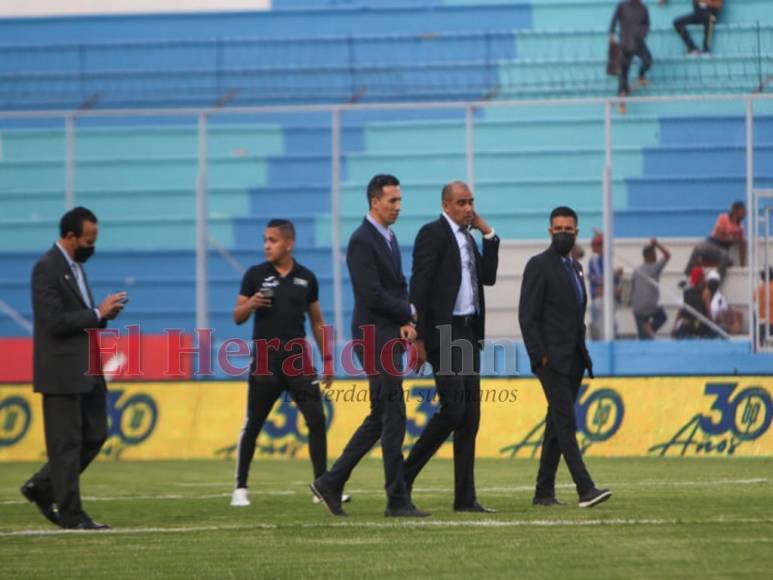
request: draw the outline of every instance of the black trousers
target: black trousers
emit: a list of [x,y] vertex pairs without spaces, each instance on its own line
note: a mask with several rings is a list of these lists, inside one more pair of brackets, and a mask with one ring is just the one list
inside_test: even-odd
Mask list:
[[674,27],[683,40],[689,51],[698,50],[687,29],[687,25],[702,25],[704,29],[703,51],[709,51],[714,28],[717,21],[717,17],[716,13],[708,9],[696,8],[692,13],[685,15],[674,20]]
[[570,374],[565,376],[548,367],[542,367],[536,373],[542,385],[548,404],[543,442],[535,496],[539,498],[553,497],[555,493],[555,477],[561,455],[563,456],[577,489],[578,494],[583,494],[595,486],[593,481],[585,466],[576,436],[577,427],[574,406],[577,399],[583,376],[584,366],[582,358],[578,353],[575,357]]
[[641,62],[638,75],[638,78],[643,79],[652,66],[653,60],[652,55],[643,39],[635,50],[622,49],[621,67],[619,81],[619,95],[626,95],[630,93],[629,81],[628,81],[630,69],[634,56],[638,57]]
[[441,408],[432,417],[411,451],[405,463],[405,476],[408,487],[412,487],[415,479],[426,464],[453,432],[455,494],[454,508],[471,506],[476,500],[474,473],[476,437],[480,421],[480,355],[473,317],[468,325],[453,324],[451,331],[452,341],[466,341],[472,348],[463,350],[455,346],[450,352],[451,372],[447,374],[440,373],[441,367],[439,356],[433,354],[431,362]]
[[80,475],[98,454],[107,437],[106,387],[101,380],[90,393],[76,395],[43,395],[44,427],[48,461],[30,480],[40,490],[41,496],[54,501],[57,505],[62,526],[74,526],[88,518],[82,507],[79,480]]
[[237,446],[236,488],[247,488],[250,467],[255,451],[257,439],[267,418],[278,398],[286,392],[292,398],[303,417],[307,426],[309,451],[315,478],[324,473],[327,465],[327,451],[326,424],[320,388],[313,378],[306,376],[291,377],[286,375],[282,369],[283,357],[272,357],[267,364],[272,376],[256,376],[251,374],[248,384],[248,399],[245,423],[240,433]]
[[[353,470],[362,458],[370,452],[377,442],[381,442],[385,480],[385,490],[389,508],[397,509],[408,506],[410,499],[407,492],[404,476],[404,461],[402,450],[406,428],[406,414],[402,378],[384,371],[378,362],[379,372],[369,378],[370,412],[348,443],[339,458],[328,472],[319,479],[324,486],[342,492]],[[400,349],[394,349],[394,368],[401,370],[402,366]],[[358,356],[362,363],[362,352],[357,352]]]

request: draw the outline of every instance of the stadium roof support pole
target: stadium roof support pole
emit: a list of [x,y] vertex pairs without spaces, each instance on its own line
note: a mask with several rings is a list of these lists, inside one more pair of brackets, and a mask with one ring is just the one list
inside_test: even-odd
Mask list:
[[208,297],[208,257],[207,252],[208,246],[207,223],[207,171],[208,167],[207,113],[200,113],[198,117],[198,170],[196,186],[196,329],[209,329]]
[[470,104],[465,107],[465,125],[466,147],[466,181],[471,191],[475,192],[475,129],[474,122],[475,106]]
[[754,193],[754,131],[753,102],[751,98],[746,97],[746,146],[747,210],[750,215],[747,221],[748,225],[747,240],[748,293],[749,315],[749,338],[756,353],[758,346],[753,315],[754,310],[754,284],[755,280],[754,269],[757,262],[757,237],[758,215]]
[[74,181],[75,177],[75,115],[71,113],[66,115],[64,119],[65,139],[65,205],[68,210],[73,208],[75,205]]
[[332,236],[331,253],[333,277],[335,341],[342,341],[344,336],[343,325],[343,291],[342,268],[343,258],[341,252],[341,111],[338,107],[331,110],[331,200],[332,220],[331,218]]
[[613,101],[608,99],[605,103],[605,162],[603,172],[603,227],[605,240],[603,246],[603,282],[604,341],[614,341],[614,287],[613,254],[614,233],[613,226],[614,217],[612,174],[613,169],[612,162],[612,111]]

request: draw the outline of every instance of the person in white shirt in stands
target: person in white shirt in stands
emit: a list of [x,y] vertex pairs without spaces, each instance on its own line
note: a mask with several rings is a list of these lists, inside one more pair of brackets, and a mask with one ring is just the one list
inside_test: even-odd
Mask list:
[[711,270],[707,276],[707,288],[709,307],[709,315],[712,321],[718,325],[730,334],[737,334],[741,332],[742,322],[742,316],[741,312],[731,308],[726,298],[719,289],[721,282],[721,275],[715,270]]

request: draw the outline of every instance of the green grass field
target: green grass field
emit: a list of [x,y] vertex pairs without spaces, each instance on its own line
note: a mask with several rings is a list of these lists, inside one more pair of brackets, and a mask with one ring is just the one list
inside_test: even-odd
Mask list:
[[0,464],[0,577],[8,579],[62,577],[123,578],[279,578],[464,577],[539,578],[771,577],[773,566],[773,459],[589,459],[589,466],[599,485],[611,487],[615,496],[608,502],[588,511],[579,509],[567,472],[561,467],[558,494],[568,505],[555,508],[530,506],[536,462],[531,460],[480,460],[476,469],[480,502],[500,511],[493,515],[456,514],[451,510],[452,466],[448,460],[433,460],[416,484],[414,503],[433,514],[427,520],[396,520],[383,518],[384,501],[381,462],[367,459],[354,474],[347,489],[354,495],[347,518],[332,518],[322,506],[313,505],[307,488],[311,470],[307,461],[256,461],[253,465],[251,487],[252,507],[230,508],[229,501],[233,463],[224,461],[105,462],[92,465],[83,480],[84,505],[95,520],[113,524],[114,532],[63,532],[50,525],[18,494],[18,487],[36,466],[28,463]]

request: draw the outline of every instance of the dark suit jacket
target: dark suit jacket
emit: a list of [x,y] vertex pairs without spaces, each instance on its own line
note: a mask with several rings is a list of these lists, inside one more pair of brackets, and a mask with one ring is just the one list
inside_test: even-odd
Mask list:
[[[418,338],[424,340],[428,353],[437,352],[439,348],[439,332],[436,327],[451,324],[454,307],[462,280],[461,259],[459,248],[454,233],[445,217],[441,215],[439,219],[424,225],[420,230],[415,241],[410,289],[410,298],[417,311],[417,328]],[[485,303],[483,285],[495,285],[497,275],[499,239],[495,236],[490,240],[483,240],[483,253],[474,245],[478,278],[478,292],[481,309],[478,320],[477,337],[482,340],[485,336]]]
[[561,374],[570,375],[573,356],[577,354],[581,355],[587,369],[592,373],[592,363],[585,344],[586,329],[584,319],[587,302],[587,295],[581,265],[574,261],[574,267],[580,277],[583,294],[582,307],[578,306],[575,290],[569,273],[562,263],[560,255],[552,246],[545,251],[531,258],[527,264],[523,276],[519,308],[519,320],[522,333],[533,371],[541,366],[542,357],[547,355],[550,367]]
[[362,325],[374,325],[376,330],[376,345],[379,350],[387,342],[400,336],[399,328],[410,321],[412,317],[411,308],[408,299],[407,284],[400,265],[399,271],[395,269],[387,242],[375,227],[366,218],[362,224],[351,236],[347,251],[347,264],[354,294],[354,309],[352,323],[352,336],[356,339],[363,338]]
[[[106,321],[99,322],[96,313],[84,302],[70,266],[58,247],[54,245],[34,266],[31,280],[32,300],[34,319],[34,391],[46,394],[79,394],[91,391],[96,384],[105,384],[102,376],[86,376],[89,366],[89,338],[86,328],[105,328]],[[82,269],[91,301],[95,304],[83,269]]]

